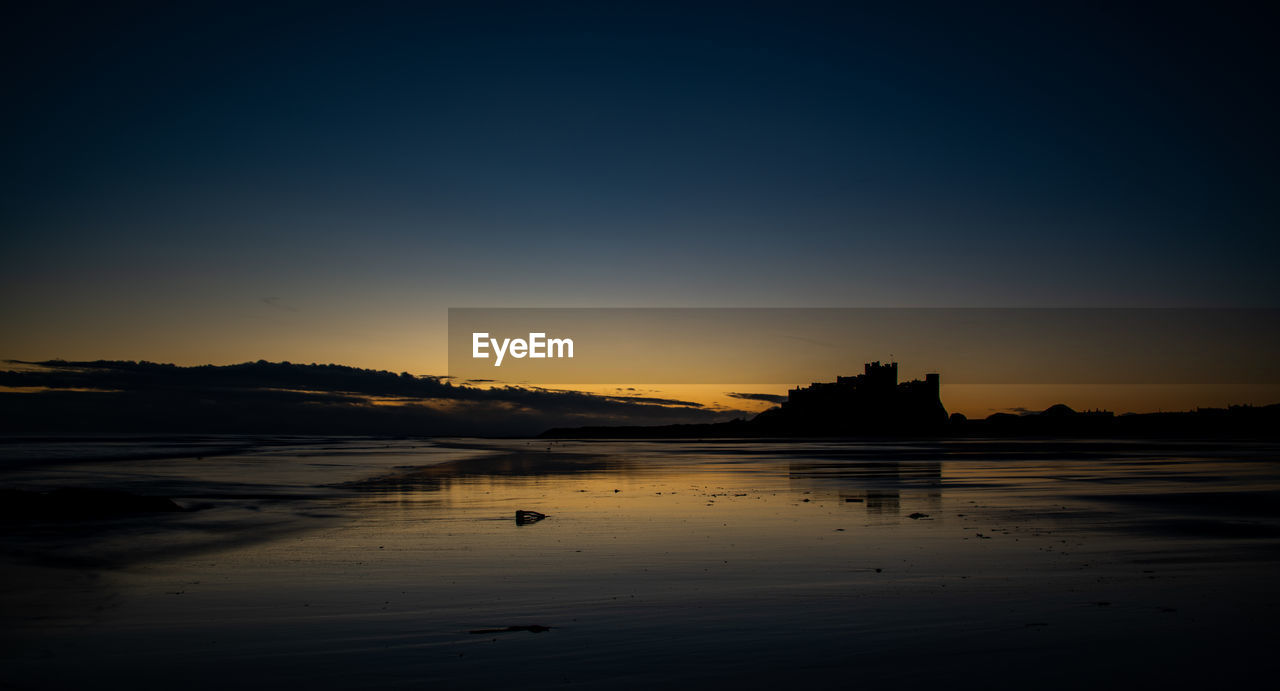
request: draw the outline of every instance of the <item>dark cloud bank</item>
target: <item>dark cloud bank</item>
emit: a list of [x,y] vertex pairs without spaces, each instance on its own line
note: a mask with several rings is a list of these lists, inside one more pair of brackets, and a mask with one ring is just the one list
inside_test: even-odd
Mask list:
[[72,434],[122,432],[451,435],[506,436],[533,435],[552,427],[586,425],[646,425],[711,422],[747,415],[742,411],[710,410],[696,403],[651,397],[631,397],[510,387],[484,389],[453,384],[445,378],[330,365],[259,362],[223,366],[207,365],[191,367],[132,361],[68,362],[64,361],[10,362],[12,369],[0,373],[0,418],[0,432],[26,434]]
[[788,396],[763,393],[731,392],[727,394],[730,397],[743,400],[761,401],[780,404],[788,399]]

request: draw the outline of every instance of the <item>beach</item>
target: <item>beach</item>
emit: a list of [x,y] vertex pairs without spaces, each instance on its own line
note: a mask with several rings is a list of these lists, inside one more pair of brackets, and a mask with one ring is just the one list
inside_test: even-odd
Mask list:
[[[1273,443],[1237,441],[980,440],[946,441],[837,440],[595,441],[211,437],[194,439],[36,440],[7,443],[0,486],[36,493],[67,487],[93,487],[171,499],[182,511],[71,519],[8,517],[0,541],[4,578],[1,683],[12,688],[296,686],[315,688],[564,688],[732,685],[760,689],[795,683],[886,684],[906,686],[1075,688],[1085,684],[1218,685],[1276,672],[1274,622],[1280,613],[1280,449]],[[547,516],[517,522],[517,510]]]

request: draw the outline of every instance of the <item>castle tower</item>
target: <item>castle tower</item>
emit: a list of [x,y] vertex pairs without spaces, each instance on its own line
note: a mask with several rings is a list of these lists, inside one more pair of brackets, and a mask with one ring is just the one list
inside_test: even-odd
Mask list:
[[930,395],[939,399],[940,401],[940,375],[937,373],[926,373],[925,378],[926,385]]
[[883,393],[891,392],[896,388],[898,379],[897,374],[898,366],[896,362],[882,364],[878,361],[866,363],[864,367],[864,377],[870,391]]

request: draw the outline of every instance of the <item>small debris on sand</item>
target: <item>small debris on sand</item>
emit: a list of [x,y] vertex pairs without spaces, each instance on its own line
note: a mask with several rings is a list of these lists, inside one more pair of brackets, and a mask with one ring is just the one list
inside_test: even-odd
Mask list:
[[916,520],[923,518],[928,518],[930,515],[918,512],[913,513],[908,515],[908,518]]
[[547,515],[538,512],[526,510],[517,510],[515,513],[515,520],[517,525],[525,525],[538,522],[547,518]]

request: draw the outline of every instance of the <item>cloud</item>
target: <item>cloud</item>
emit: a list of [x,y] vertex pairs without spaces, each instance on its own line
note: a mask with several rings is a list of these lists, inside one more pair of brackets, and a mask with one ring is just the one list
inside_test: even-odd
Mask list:
[[269,306],[286,311],[295,312],[299,311],[298,308],[280,303],[281,298],[277,297],[264,297],[259,300]]
[[180,367],[172,364],[126,361],[10,361],[21,367],[0,372],[0,386],[25,390],[0,392],[0,431],[35,433],[108,432],[206,432],[516,436],[534,434],[556,426],[660,424],[719,421],[747,414],[743,411],[711,410],[697,403],[666,398],[606,395],[515,387],[476,388],[452,383],[445,378],[356,368],[339,365],[257,361],[233,365]]
[[787,338],[828,348],[837,348],[841,347],[839,344],[802,337],[791,334],[781,334]]
[[732,398],[747,400],[763,401],[773,403],[781,403],[789,399],[786,395],[780,395],[761,393],[751,393],[732,392],[725,394]]
[[699,403],[667,398],[624,395],[625,396],[601,396],[601,398],[608,400],[637,403],[643,403],[667,406],[676,406],[694,408],[704,408],[703,404]]

